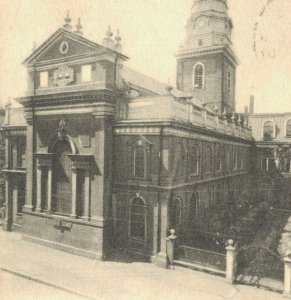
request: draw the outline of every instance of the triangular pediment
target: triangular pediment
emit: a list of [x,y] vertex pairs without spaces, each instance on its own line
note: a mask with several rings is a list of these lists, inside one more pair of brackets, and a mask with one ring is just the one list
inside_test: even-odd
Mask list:
[[61,28],[57,31],[39,47],[22,63],[28,65],[45,62],[66,59],[73,57],[82,56],[95,53],[100,51],[115,52],[111,50],[106,48],[83,37],[77,34],[73,33]]

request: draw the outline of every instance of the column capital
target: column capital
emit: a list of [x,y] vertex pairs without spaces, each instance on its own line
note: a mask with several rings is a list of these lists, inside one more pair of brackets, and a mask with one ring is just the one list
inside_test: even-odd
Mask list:
[[115,105],[111,103],[101,102],[102,103],[98,103],[98,105],[96,105],[92,113],[92,115],[97,119],[114,118],[115,112]]
[[29,125],[33,125],[34,117],[34,113],[33,109],[26,109],[24,113],[24,117],[28,124]]

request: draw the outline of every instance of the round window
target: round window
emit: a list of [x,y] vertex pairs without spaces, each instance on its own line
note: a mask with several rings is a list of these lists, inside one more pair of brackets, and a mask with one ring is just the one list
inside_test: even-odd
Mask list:
[[68,43],[64,41],[63,41],[60,46],[60,52],[63,54],[67,54],[69,47]]

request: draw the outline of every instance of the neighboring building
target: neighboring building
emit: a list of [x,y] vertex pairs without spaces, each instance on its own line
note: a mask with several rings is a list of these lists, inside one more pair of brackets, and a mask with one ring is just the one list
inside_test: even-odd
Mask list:
[[28,90],[26,96],[16,100],[23,106],[24,122],[14,123],[14,111],[9,111],[3,130],[6,135],[6,212],[3,229],[10,230],[20,228],[26,239],[84,256],[103,259],[116,249],[122,249],[155,262],[164,267],[166,263],[166,239],[169,228],[176,228],[180,242],[189,247],[197,242],[197,234],[215,233],[218,220],[228,226],[228,211],[242,196],[255,197],[254,177],[255,173],[255,143],[250,130],[244,125],[243,116],[235,114],[235,71],[237,60],[231,48],[231,35],[232,23],[227,14],[226,0],[195,0],[193,8],[193,13],[187,27],[187,37],[185,45],[177,54],[177,90],[125,67],[128,58],[122,52],[119,34],[113,41],[111,29],[107,34],[102,46],[83,37],[80,22],[74,33],[68,15],[65,24],[24,61],[28,74]]
[[291,191],[290,187],[291,183],[291,113],[271,113],[269,114],[249,114],[248,119],[249,125],[252,129],[253,136],[256,142],[255,141],[257,155],[256,164],[256,170],[258,181],[258,185],[262,199],[262,200],[270,202],[272,206],[291,209],[291,205],[290,201],[291,197]]

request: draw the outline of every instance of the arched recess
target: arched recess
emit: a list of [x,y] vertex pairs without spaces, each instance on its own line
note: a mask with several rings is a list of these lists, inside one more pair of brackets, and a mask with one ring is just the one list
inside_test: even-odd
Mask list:
[[53,163],[53,172],[52,195],[52,211],[58,213],[68,215],[72,214],[72,164],[71,160],[68,155],[72,154],[73,150],[70,143],[66,140],[62,139],[55,142],[53,148],[51,149],[54,154]]

